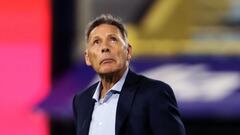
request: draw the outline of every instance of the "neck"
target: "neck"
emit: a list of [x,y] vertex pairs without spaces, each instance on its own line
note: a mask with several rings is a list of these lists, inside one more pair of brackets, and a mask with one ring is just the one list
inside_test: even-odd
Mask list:
[[104,98],[108,90],[113,87],[113,85],[117,83],[117,81],[119,81],[123,75],[126,70],[126,67],[125,69],[120,71],[106,74],[100,74],[101,82],[102,86],[100,98]]

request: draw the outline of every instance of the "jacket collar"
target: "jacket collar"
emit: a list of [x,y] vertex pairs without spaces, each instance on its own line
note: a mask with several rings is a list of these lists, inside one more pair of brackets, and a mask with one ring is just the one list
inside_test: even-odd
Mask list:
[[86,100],[85,98],[85,110],[84,112],[86,113],[80,115],[85,115],[83,120],[83,124],[82,124],[79,132],[78,133],[82,135],[88,135],[90,124],[92,116],[92,114],[94,107],[95,102],[96,102],[92,97],[97,86],[97,83],[96,83],[90,87],[87,91],[88,91],[87,96],[85,96]]
[[[121,128],[129,113],[133,102],[134,98],[138,85],[136,85],[139,80],[140,77],[129,69],[126,79],[122,88],[118,103],[117,107],[116,116],[116,120],[115,129],[116,135],[119,135],[120,133]],[[94,105],[96,101],[92,98],[97,86],[97,83],[88,89],[89,91],[87,98],[88,96],[88,98],[86,102],[86,112],[87,112],[84,120],[82,128],[80,133],[83,135],[88,135],[89,129],[90,124],[93,110],[94,109]]]
[[122,91],[120,95],[117,108],[116,117],[116,126],[115,124],[116,135],[119,135],[120,133],[121,128],[129,113],[133,102],[138,85],[136,85],[139,80],[140,77],[136,74],[129,70],[129,71],[122,89]]

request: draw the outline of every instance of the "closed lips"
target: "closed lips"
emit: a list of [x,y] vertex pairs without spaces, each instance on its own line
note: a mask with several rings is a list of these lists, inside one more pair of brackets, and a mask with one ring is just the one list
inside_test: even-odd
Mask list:
[[103,59],[100,63],[100,64],[105,63],[111,62],[115,60],[114,59],[108,58],[107,59]]

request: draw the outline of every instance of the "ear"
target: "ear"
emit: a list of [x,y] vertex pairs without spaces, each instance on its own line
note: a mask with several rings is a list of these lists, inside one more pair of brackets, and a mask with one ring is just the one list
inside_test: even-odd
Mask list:
[[84,53],[85,59],[85,61],[86,65],[91,66],[91,62],[90,62],[88,54],[88,50],[86,49]]
[[129,43],[127,49],[127,60],[130,60],[132,56],[132,47]]

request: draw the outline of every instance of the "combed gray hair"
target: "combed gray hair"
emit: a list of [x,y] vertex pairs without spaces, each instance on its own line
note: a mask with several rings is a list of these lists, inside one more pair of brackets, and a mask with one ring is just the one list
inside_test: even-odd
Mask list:
[[121,18],[112,16],[111,14],[103,14],[97,17],[92,21],[88,24],[85,30],[85,39],[87,43],[89,39],[89,36],[92,30],[96,27],[102,24],[107,24],[116,26],[120,31],[123,38],[126,44],[127,42],[128,35],[125,25],[123,23]]

